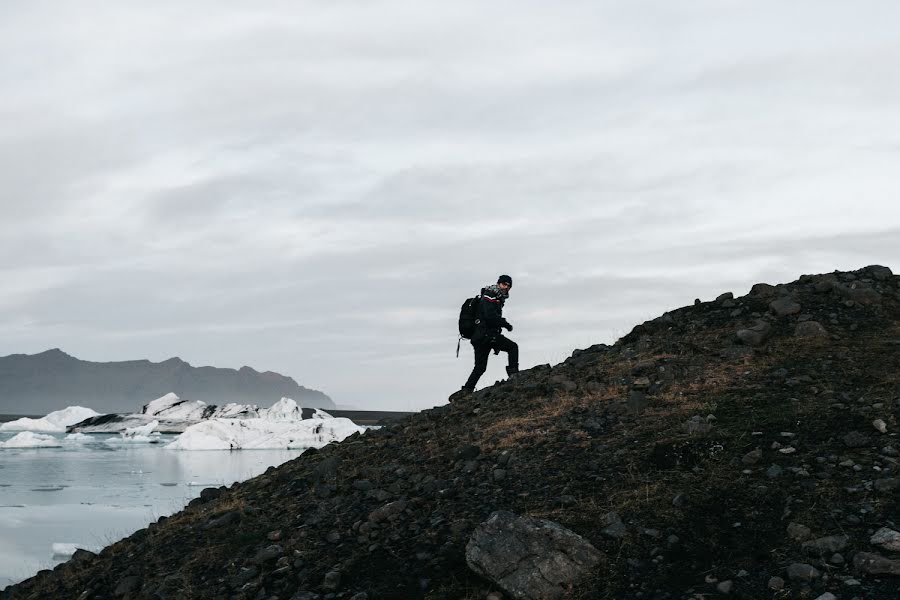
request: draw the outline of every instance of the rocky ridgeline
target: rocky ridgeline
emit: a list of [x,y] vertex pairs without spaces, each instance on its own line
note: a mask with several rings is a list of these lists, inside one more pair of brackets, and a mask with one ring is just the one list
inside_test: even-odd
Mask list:
[[226,489],[207,489],[181,513],[157,522],[95,555],[81,550],[65,564],[0,593],[1,598],[144,599],[195,598],[273,600],[478,599],[627,598],[658,599],[741,598],[896,599],[900,581],[900,279],[883,266],[803,278],[787,285],[758,284],[741,299],[728,294],[673,311],[639,326],[612,346],[600,345],[577,351],[560,365],[534,367],[457,403],[425,411],[382,430],[352,437]]

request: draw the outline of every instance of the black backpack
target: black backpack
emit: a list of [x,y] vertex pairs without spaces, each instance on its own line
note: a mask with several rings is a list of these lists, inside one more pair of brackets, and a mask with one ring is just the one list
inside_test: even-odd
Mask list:
[[[479,296],[467,299],[461,306],[458,323],[460,340],[464,338],[471,339],[475,332],[478,322],[477,313],[481,297]],[[458,357],[460,344],[458,342],[457,353]]]

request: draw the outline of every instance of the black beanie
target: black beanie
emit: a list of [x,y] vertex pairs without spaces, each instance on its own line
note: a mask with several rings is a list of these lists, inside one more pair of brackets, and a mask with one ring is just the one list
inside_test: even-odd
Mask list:
[[512,287],[513,281],[512,283],[512,278],[508,275],[501,275],[498,279],[498,284],[501,283],[505,283]]

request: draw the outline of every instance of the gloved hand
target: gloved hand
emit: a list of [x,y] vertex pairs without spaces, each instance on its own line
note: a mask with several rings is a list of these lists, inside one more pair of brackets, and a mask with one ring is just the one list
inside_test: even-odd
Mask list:
[[513,329],[513,327],[508,321],[504,320],[502,327],[506,329],[507,331],[511,332]]

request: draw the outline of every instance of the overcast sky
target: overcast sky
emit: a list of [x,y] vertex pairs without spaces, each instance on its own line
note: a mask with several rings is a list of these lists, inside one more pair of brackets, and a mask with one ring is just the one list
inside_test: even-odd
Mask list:
[[[81,359],[101,361],[178,356],[192,364],[279,371],[328,394],[339,404],[375,409],[420,409],[443,403],[472,369],[471,347],[455,358],[458,304],[504,272],[515,280],[506,312],[526,366],[565,359],[574,348],[613,342],[639,322],[727,290],[743,295],[755,282],[784,283],[801,275],[882,263],[900,271],[900,4],[894,0],[477,1],[159,2],[6,0],[0,25],[0,355],[60,348]],[[482,386],[502,377],[503,357],[493,357]]]

